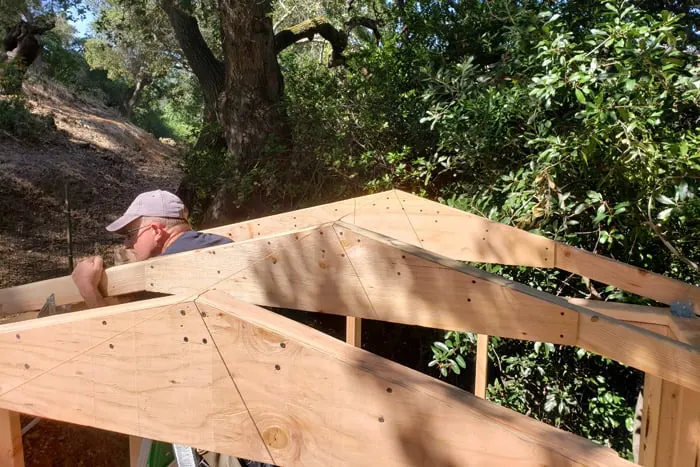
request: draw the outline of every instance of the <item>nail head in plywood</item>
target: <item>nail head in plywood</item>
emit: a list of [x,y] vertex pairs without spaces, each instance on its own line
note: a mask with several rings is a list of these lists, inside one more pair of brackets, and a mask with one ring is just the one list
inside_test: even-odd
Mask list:
[[[547,238],[512,227],[413,195],[397,191],[398,198],[416,233],[422,241],[423,248],[453,259],[476,262],[542,267],[554,267],[554,242]],[[371,227],[366,228],[384,233]]]

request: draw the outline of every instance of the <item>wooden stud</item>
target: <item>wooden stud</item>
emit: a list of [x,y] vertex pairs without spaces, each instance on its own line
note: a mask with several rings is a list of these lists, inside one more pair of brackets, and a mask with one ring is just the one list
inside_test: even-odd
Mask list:
[[656,466],[656,458],[661,416],[661,401],[663,380],[655,376],[649,374],[645,374],[643,394],[643,405],[642,418],[640,430],[639,455],[638,463],[643,466],[648,467]]
[[488,367],[488,347],[489,335],[479,334],[477,338],[476,363],[475,368],[475,383],[474,392],[477,397],[486,399],[486,392],[488,381],[487,377]]
[[144,467],[139,464],[139,460],[143,438],[135,436],[129,436],[129,443],[130,463],[130,467]]
[[[644,401],[645,405],[644,410],[640,451],[640,464],[649,467],[663,467],[667,466],[696,467],[700,459],[700,392],[657,378],[645,376]],[[685,319],[673,318],[682,322],[673,324],[677,328],[682,325],[690,326],[691,321]],[[679,335],[682,339],[695,338],[695,334],[691,333]]]
[[359,318],[350,317],[346,317],[346,342],[351,345],[355,347],[361,347],[362,325],[362,320]]
[[12,411],[0,409],[0,464],[4,467],[24,467],[24,458],[20,420],[20,414]]

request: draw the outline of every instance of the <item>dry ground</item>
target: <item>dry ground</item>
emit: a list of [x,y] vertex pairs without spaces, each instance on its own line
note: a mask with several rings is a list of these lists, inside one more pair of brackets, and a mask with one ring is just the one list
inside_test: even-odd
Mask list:
[[[119,244],[119,239],[105,231],[104,226],[119,215],[139,192],[158,188],[175,190],[180,180],[175,149],[160,142],[144,131],[125,121],[114,111],[80,98],[64,88],[35,79],[25,86],[32,112],[53,115],[58,130],[39,136],[38,141],[28,143],[0,133],[0,288],[22,284],[68,274],[67,215],[64,209],[64,191],[67,183],[72,207],[73,246],[75,257],[102,253],[108,266],[113,263],[112,249]],[[43,420],[24,436],[25,459],[27,467],[128,466],[128,439],[124,436],[92,429]],[[23,426],[30,420],[23,418]]]

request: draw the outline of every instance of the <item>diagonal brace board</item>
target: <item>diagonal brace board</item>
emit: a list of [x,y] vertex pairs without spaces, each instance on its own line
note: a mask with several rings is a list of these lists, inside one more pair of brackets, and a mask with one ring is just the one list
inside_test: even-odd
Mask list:
[[[219,292],[209,292],[193,300],[173,304],[172,298],[160,300],[155,308],[148,308],[154,301],[117,306],[0,326],[0,344],[3,348],[2,372],[14,382],[0,391],[0,408],[176,443],[280,465],[356,465],[374,462],[384,465],[463,465],[466,459],[481,465],[630,465],[611,450],[475,397],[461,390],[357,348],[271,312],[239,301]],[[41,358],[69,340],[74,344],[61,357],[43,365]],[[26,369],[27,358],[34,358]]]

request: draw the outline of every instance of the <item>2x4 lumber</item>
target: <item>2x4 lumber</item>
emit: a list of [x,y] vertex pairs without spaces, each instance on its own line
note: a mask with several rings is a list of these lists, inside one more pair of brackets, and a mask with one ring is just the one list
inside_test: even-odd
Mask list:
[[660,425],[661,421],[662,405],[663,380],[653,375],[646,373],[645,375],[643,391],[643,403],[642,418],[640,430],[639,452],[638,463],[643,466],[648,467],[653,467],[657,466],[656,458],[657,454],[657,447],[659,440]]
[[362,325],[362,320],[359,318],[350,317],[346,317],[346,342],[351,345],[357,347],[361,347]]
[[12,411],[0,409],[0,465],[7,467],[24,467],[24,458],[20,419],[20,414]]
[[670,305],[675,301],[692,302],[695,306],[696,310],[700,309],[700,287],[690,285],[680,281],[657,274],[599,255],[557,242],[555,267],[610,285],[614,286],[626,291]]
[[[0,316],[10,314],[38,310],[42,307],[49,296],[54,293],[56,305],[79,303],[84,301],[70,276],[61,277],[8,288],[0,289]],[[144,291],[144,262],[123,265],[106,269],[99,287],[105,296],[112,296]]]
[[488,382],[487,378],[488,366],[488,349],[489,335],[479,334],[477,337],[476,360],[475,365],[475,383],[474,392],[476,396],[484,399],[486,396],[486,391]]
[[135,436],[129,436],[129,447],[130,467],[144,467],[139,464],[139,460],[143,439],[139,437]]
[[463,465],[466,459],[477,465],[630,465],[610,450],[503,408],[476,398],[464,391],[360,349],[348,345],[300,324],[248,304],[243,303],[217,291],[204,294],[196,302],[249,410],[277,465],[361,465],[369,462],[384,465]]
[[[658,400],[652,400],[657,405],[659,433],[656,439],[656,444],[651,448],[654,452],[654,456],[645,457],[643,465],[660,467],[670,465],[681,467],[696,467],[700,461],[700,392],[686,388],[665,380],[653,379],[651,383],[652,398],[654,390],[662,395]],[[689,323],[696,319],[672,318],[672,320],[679,320]],[[647,396],[646,378],[645,380],[644,396]],[[688,337],[687,335],[678,337],[684,339]]]

